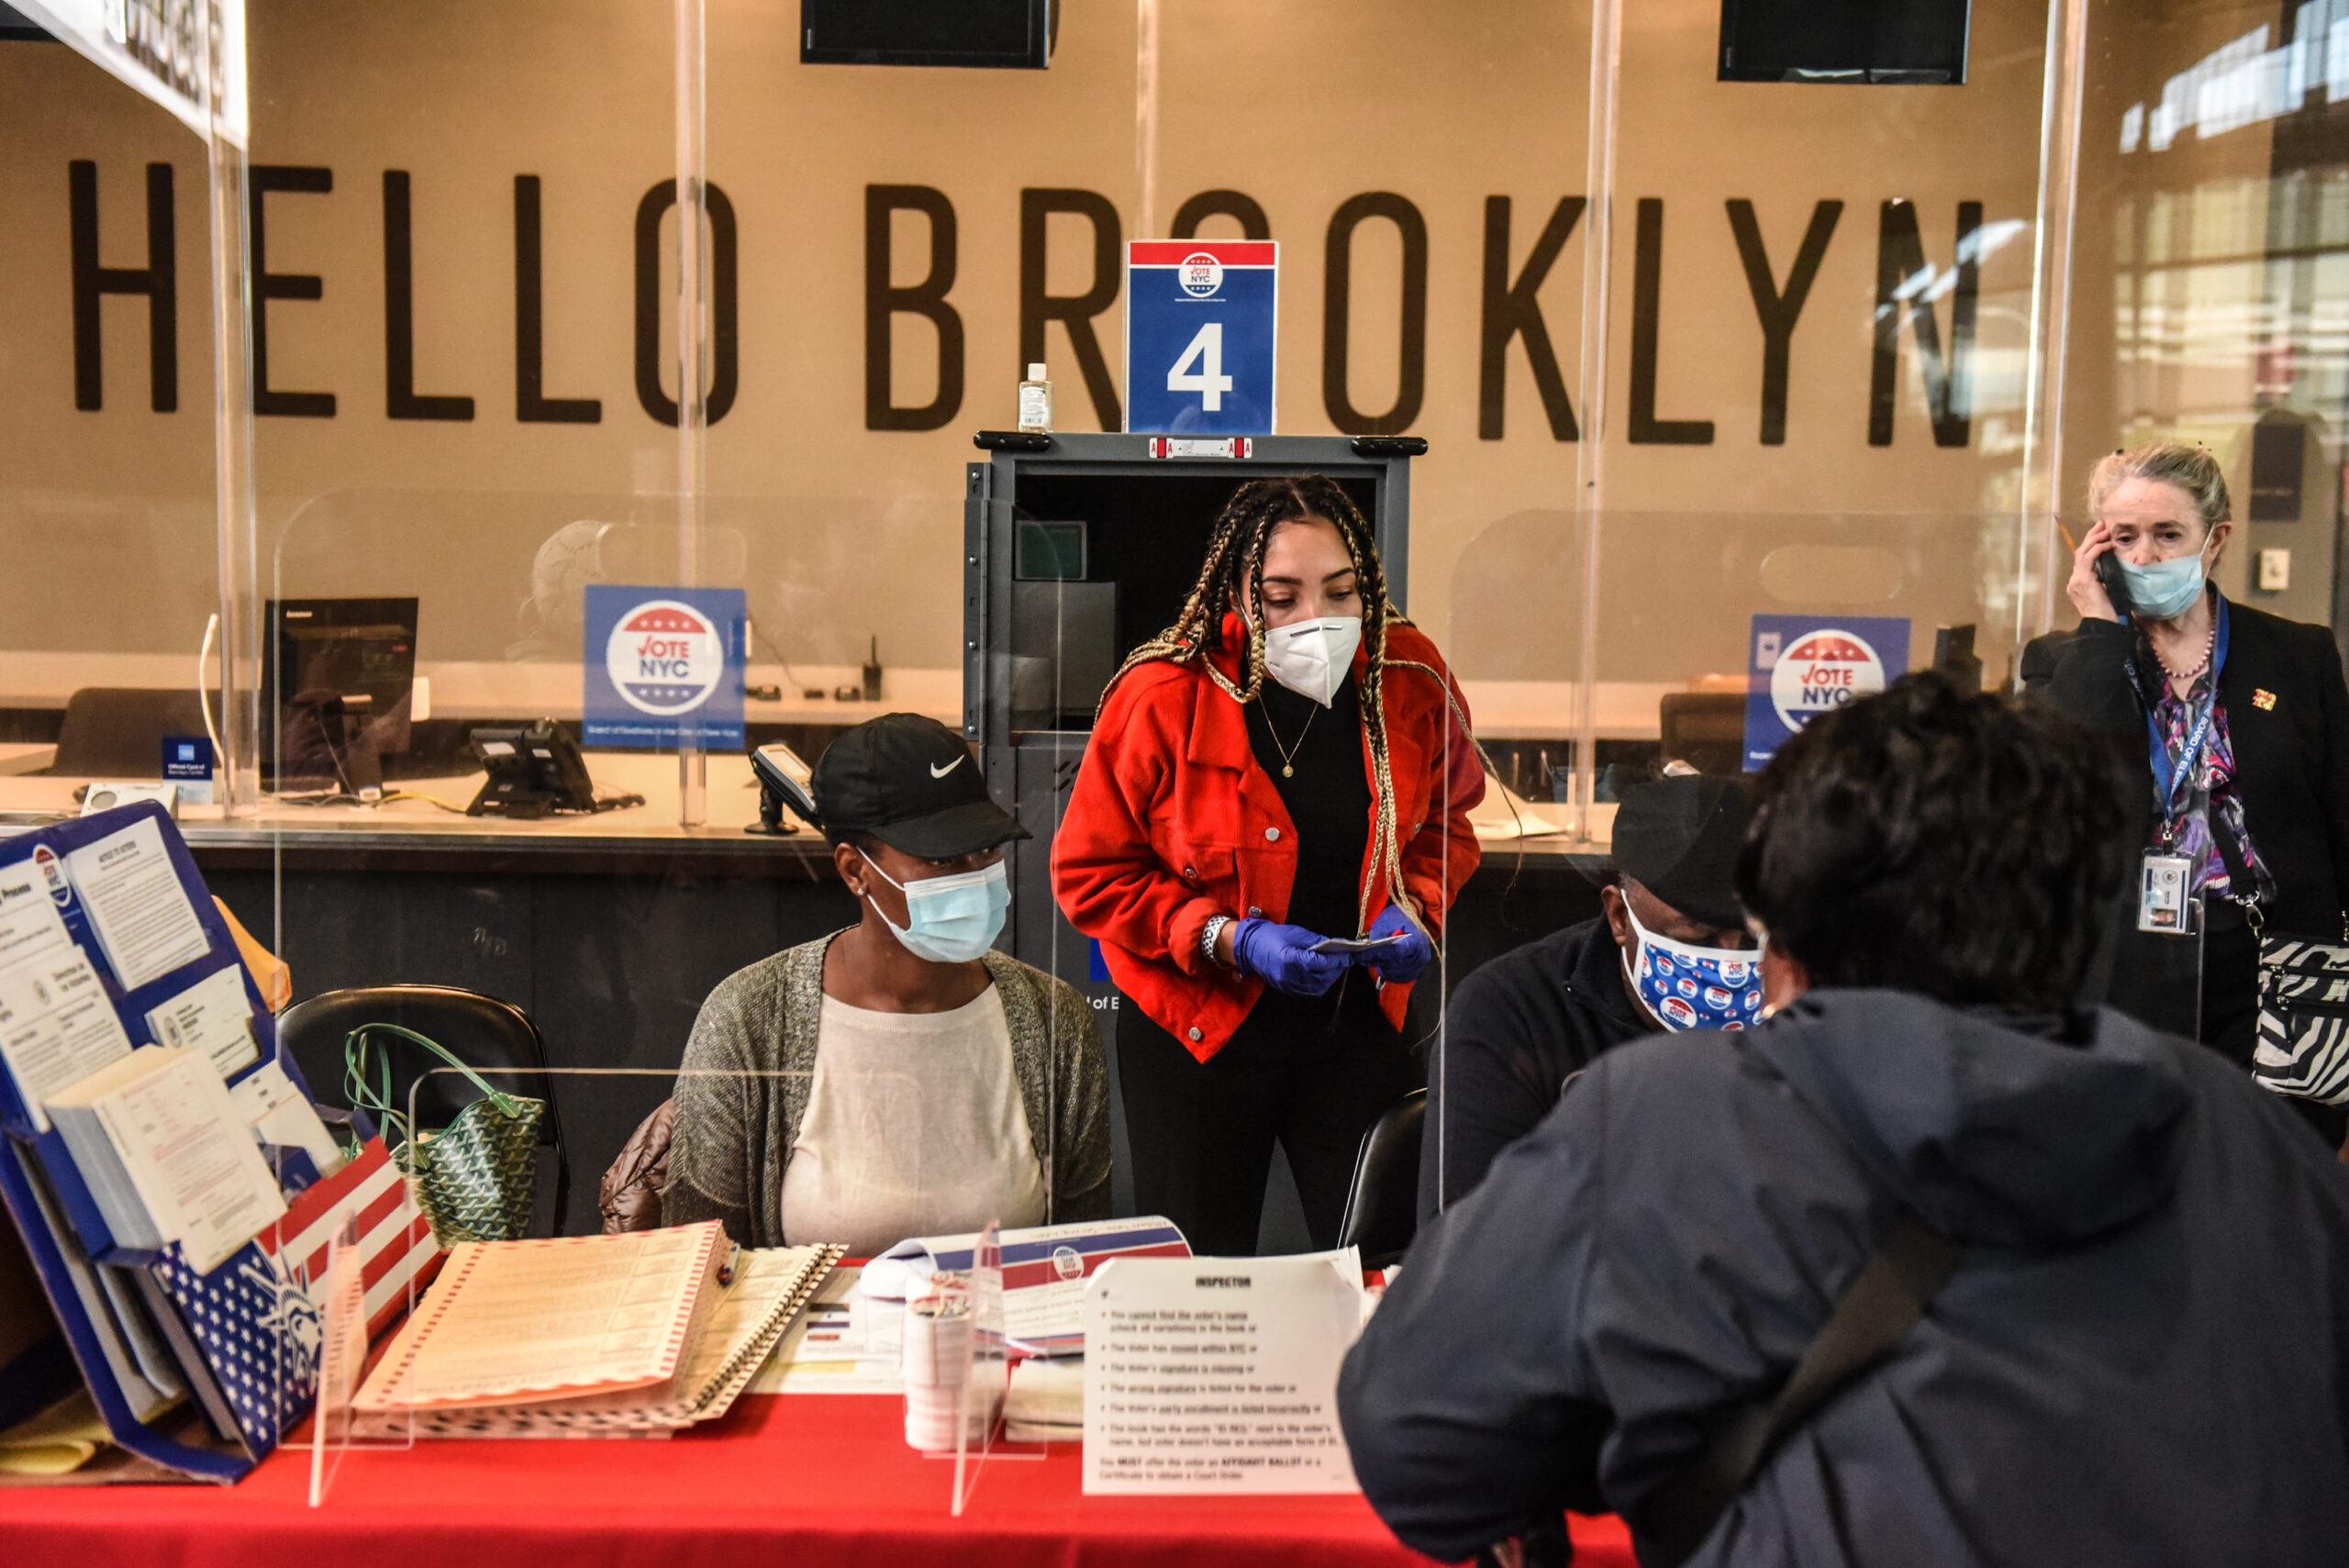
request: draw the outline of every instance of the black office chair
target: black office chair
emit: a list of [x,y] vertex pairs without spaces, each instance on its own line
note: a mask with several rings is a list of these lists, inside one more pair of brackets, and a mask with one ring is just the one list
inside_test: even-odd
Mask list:
[[1364,1268],[1382,1268],[1400,1261],[1415,1235],[1421,1141],[1427,1094],[1417,1089],[1381,1115],[1363,1137],[1351,1187],[1340,1222],[1337,1247],[1357,1246]]
[[52,776],[118,779],[161,778],[161,745],[166,737],[200,737],[208,733],[199,694],[191,688],[80,688],[71,695],[61,721],[55,757],[47,772]]
[[1708,774],[1735,774],[1742,772],[1746,696],[1743,693],[1678,692],[1663,695],[1659,706],[1662,760],[1683,760]]
[[[501,1076],[496,1069],[536,1070],[547,1066],[544,1040],[529,1016],[514,1004],[467,989],[427,984],[397,984],[329,991],[292,1005],[277,1018],[280,1041],[321,1104],[348,1107],[344,1043],[351,1031],[366,1024],[393,1024],[414,1030],[440,1043],[501,1090],[547,1100],[549,1108],[540,1126],[540,1144],[553,1151],[551,1205],[533,1204],[532,1234],[560,1234],[568,1211],[569,1169],[551,1080],[537,1071],[518,1071]],[[369,1036],[370,1059],[389,1061],[391,1104],[406,1112],[413,1087],[416,1125],[429,1130],[445,1126],[479,1094],[471,1082],[428,1051],[393,1034]],[[539,1223],[544,1207],[549,1224]]]

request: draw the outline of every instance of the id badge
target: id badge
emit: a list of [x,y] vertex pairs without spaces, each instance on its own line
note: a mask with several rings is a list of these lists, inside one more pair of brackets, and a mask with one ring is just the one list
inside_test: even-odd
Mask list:
[[2199,928],[2199,901],[2190,894],[2192,864],[2190,858],[2149,850],[2142,858],[2138,929],[2142,931],[2173,935],[2195,935]]

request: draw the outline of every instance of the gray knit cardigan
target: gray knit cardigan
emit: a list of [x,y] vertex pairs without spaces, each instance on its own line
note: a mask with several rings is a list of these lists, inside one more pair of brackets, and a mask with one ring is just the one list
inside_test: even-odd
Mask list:
[[[676,1085],[674,1134],[662,1200],[664,1223],[676,1225],[718,1217],[735,1241],[757,1248],[825,1240],[785,1237],[780,1216],[784,1175],[806,1108],[818,1051],[823,961],[835,933],[747,966],[720,984],[701,1007]],[[1071,985],[1001,953],[989,951],[983,959],[1001,999],[1028,1127],[1043,1170],[1049,1223],[1106,1218],[1111,1207],[1111,1144],[1105,1057],[1092,1007]],[[795,1073],[798,1076],[694,1076],[696,1071],[713,1073]]]

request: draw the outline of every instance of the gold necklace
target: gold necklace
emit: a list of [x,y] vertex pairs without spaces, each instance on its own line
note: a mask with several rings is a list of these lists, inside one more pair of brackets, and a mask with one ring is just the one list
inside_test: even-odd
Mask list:
[[1269,704],[1264,704],[1260,696],[1259,700],[1267,731],[1283,760],[1282,777],[1294,777],[1293,760],[1297,751],[1301,748],[1304,740],[1319,710],[1317,705],[1308,715],[1307,724],[1300,731],[1295,747],[1284,745],[1273,723]]

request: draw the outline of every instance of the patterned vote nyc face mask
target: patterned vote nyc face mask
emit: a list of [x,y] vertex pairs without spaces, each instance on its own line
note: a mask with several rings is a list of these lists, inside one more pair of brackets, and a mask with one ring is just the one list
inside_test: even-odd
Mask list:
[[1699,947],[1657,936],[1644,928],[1626,900],[1625,908],[1637,939],[1637,953],[1624,953],[1625,971],[1643,1006],[1670,1031],[1702,1028],[1740,1030],[1757,1018],[1762,1007],[1759,951]]

